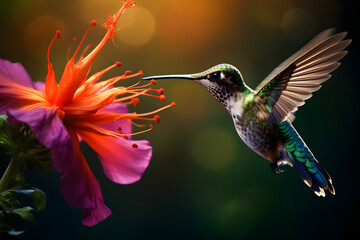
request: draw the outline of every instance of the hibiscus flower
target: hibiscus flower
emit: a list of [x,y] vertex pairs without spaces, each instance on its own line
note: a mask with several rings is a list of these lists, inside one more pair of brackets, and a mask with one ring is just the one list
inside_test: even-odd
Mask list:
[[[137,124],[133,121],[138,119],[159,122],[160,117],[156,113],[175,104],[173,103],[151,112],[145,113],[128,112],[127,104],[137,105],[139,101],[138,96],[150,96],[165,100],[162,89],[156,89],[152,87],[155,81],[142,85],[141,81],[129,87],[113,86],[117,82],[142,75],[141,71],[133,74],[128,71],[121,75],[103,81],[99,81],[103,74],[113,68],[121,66],[120,62],[116,62],[111,66],[101,71],[89,76],[90,67],[107,42],[113,39],[116,32],[116,25],[122,13],[128,8],[136,5],[130,0],[124,1],[122,7],[103,24],[107,31],[104,37],[96,47],[87,55],[82,54],[76,62],[75,58],[88,31],[97,24],[93,21],[83,37],[73,55],[67,63],[59,83],[55,79],[55,75],[50,59],[50,49],[55,39],[60,37],[61,32],[57,31],[49,46],[47,55],[48,71],[45,82],[33,82],[20,63],[12,63],[6,60],[0,60],[0,114],[7,113],[9,122],[14,123],[21,122],[27,124],[39,142],[50,149],[54,168],[61,173],[61,191],[66,202],[72,206],[83,209],[82,224],[92,226],[105,219],[111,214],[111,210],[105,205],[99,184],[89,167],[80,148],[80,141],[84,140],[97,154],[102,164],[106,176],[115,183],[124,184],[130,184],[139,180],[149,164],[152,153],[152,148],[147,140],[132,140],[130,136],[152,130],[152,125]],[[146,129],[132,134],[132,125]]]

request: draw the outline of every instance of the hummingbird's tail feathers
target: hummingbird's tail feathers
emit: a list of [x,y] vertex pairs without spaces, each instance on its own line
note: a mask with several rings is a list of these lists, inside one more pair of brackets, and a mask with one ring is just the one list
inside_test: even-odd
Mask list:
[[316,161],[314,165],[314,169],[317,169],[316,173],[314,174],[310,172],[309,171],[305,164],[304,164],[297,160],[291,152],[288,152],[288,155],[292,162],[295,169],[304,182],[306,184],[312,189],[317,196],[325,196],[325,190],[328,190],[331,194],[335,195],[335,191],[332,182],[331,178],[324,168]]
[[325,169],[321,166],[305,143],[292,125],[289,121],[284,121],[275,125],[281,134],[284,142],[288,157],[299,175],[308,186],[313,190],[316,195],[321,196],[325,196],[325,190],[329,191],[331,194],[335,195],[335,191],[332,182],[331,178]]

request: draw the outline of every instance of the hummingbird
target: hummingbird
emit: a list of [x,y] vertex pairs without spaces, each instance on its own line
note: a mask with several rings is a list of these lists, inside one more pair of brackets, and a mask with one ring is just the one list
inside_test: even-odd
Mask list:
[[330,73],[340,66],[340,60],[348,53],[344,49],[351,43],[350,39],[344,40],[347,32],[335,34],[333,29],[327,29],[316,36],[307,44],[272,71],[254,90],[246,85],[240,72],[237,68],[229,64],[220,64],[200,73],[152,76],[143,78],[143,80],[172,79],[187,79],[201,84],[208,90],[210,94],[226,108],[233,120],[237,132],[240,137],[251,149],[262,157],[270,161],[271,170],[276,173],[282,173],[281,165],[286,164],[294,167],[298,174],[317,196],[325,196],[325,190],[335,195],[335,191],[330,174],[322,167],[292,124],[295,113],[299,107],[305,104],[305,100],[309,99],[313,93],[321,88],[321,84],[331,77]]

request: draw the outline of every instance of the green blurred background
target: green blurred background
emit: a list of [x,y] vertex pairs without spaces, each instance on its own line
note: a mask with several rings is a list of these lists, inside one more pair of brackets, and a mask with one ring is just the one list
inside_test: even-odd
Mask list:
[[[82,211],[67,205],[60,194],[59,173],[30,171],[26,179],[47,193],[47,208],[36,215],[36,225],[25,225],[24,239],[210,239],[323,239],[359,237],[358,228],[360,208],[358,139],[359,133],[359,80],[358,69],[359,47],[359,19],[355,14],[355,1],[325,0],[316,1],[284,0],[269,1],[261,0],[192,0],[154,0],[150,1],[138,0],[138,7],[128,10],[120,21],[127,24],[117,33],[115,41],[117,48],[110,42],[95,62],[92,71],[100,70],[119,60],[124,64],[122,70],[115,70],[107,75],[112,76],[126,70],[143,70],[145,76],[159,74],[199,72],[219,63],[230,63],[238,67],[248,85],[254,88],[274,68],[322,30],[333,27],[338,31],[349,31],[348,37],[354,40],[348,48],[349,52],[331,78],[297,113],[294,125],[317,158],[332,176],[337,196],[316,197],[291,168],[286,166],[283,174],[272,174],[267,162],[249,149],[236,134],[231,119],[225,109],[198,84],[179,80],[158,81],[158,86],[164,88],[167,98],[166,103],[176,102],[178,107],[161,112],[161,124],[155,126],[155,131],[141,135],[137,139],[148,139],[154,148],[151,164],[139,182],[128,186],[117,185],[106,178],[94,153],[84,144],[85,155],[102,188],[105,202],[113,213],[108,219],[91,228],[80,225]],[[40,0],[0,1],[0,58],[22,63],[34,80],[44,80],[46,73],[46,53],[48,45],[56,30],[61,30],[62,36],[53,46],[50,56],[56,73],[59,77],[65,65],[67,50],[74,36],[81,37],[94,18],[99,24],[106,20],[107,15],[120,7],[120,0],[64,0],[60,1]],[[140,112],[148,111],[164,105],[157,100],[141,98],[141,104],[132,110]],[[96,44],[106,31],[98,26],[91,31],[85,42]]]

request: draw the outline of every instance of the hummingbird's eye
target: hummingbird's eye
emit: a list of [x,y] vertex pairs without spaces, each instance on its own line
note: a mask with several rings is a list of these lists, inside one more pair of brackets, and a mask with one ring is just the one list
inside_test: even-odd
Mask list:
[[220,71],[212,73],[209,75],[210,80],[209,78],[209,80],[216,81],[216,80],[220,80],[221,75]]

